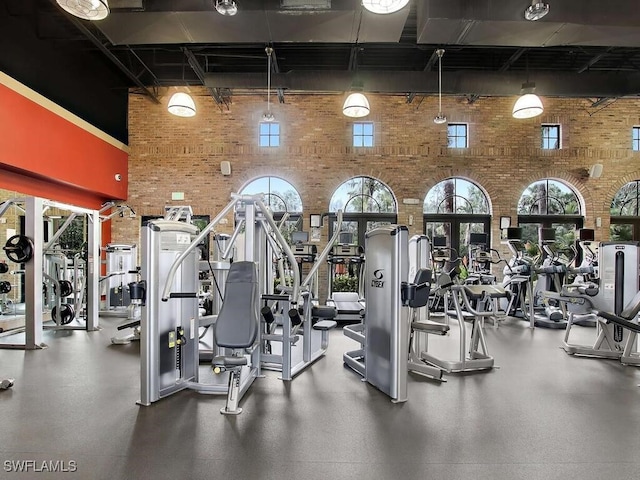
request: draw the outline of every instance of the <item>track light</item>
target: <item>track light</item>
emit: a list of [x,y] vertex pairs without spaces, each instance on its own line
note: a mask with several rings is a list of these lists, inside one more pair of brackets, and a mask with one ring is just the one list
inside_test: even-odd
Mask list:
[[167,107],[169,112],[174,115],[181,117],[190,117],[195,116],[196,112],[196,108],[193,100],[191,96],[186,93],[182,92],[176,92],[170,99]]
[[550,9],[549,4],[533,0],[531,5],[526,9],[524,13],[525,19],[532,21],[536,21],[542,18],[548,14]]
[[67,12],[81,19],[93,21],[101,20],[107,17],[110,11],[108,4],[108,0],[56,0],[60,7]]
[[222,15],[227,16],[232,16],[237,14],[238,10],[238,3],[234,0],[215,0],[215,6],[216,10]]
[[409,0],[362,0],[362,4],[364,8],[373,13],[380,14],[390,14],[398,11],[405,7],[409,2]]

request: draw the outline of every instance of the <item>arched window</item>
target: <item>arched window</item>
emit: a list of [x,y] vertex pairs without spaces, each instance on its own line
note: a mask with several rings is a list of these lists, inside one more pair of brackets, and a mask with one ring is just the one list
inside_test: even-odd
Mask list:
[[265,203],[274,213],[274,217],[278,216],[281,218],[283,213],[287,212],[292,215],[295,214],[301,214],[303,210],[301,197],[295,187],[285,180],[277,177],[269,176],[265,176],[253,180],[243,187],[240,191],[241,194],[257,194],[261,193],[265,195]]
[[287,221],[281,230],[288,242],[291,243],[291,236],[292,232],[302,230],[302,215],[303,209],[301,197],[296,188],[287,181],[277,177],[269,176],[254,179],[243,187],[239,193],[251,195],[263,193],[265,197],[264,203],[272,210],[274,220],[280,221],[285,214],[289,214]]
[[390,188],[382,182],[374,178],[362,176],[349,179],[337,188],[331,198],[329,208],[333,221],[330,225],[330,235],[334,231],[335,213],[339,208],[343,210],[343,230],[353,233],[353,242],[364,246],[364,235],[366,231],[384,224],[397,223],[397,205],[395,197]]
[[614,241],[638,241],[640,237],[640,180],[635,180],[624,185],[615,195],[612,201],[610,211],[610,238]]
[[556,241],[566,246],[573,244],[575,239],[575,230],[583,227],[584,220],[581,210],[581,203],[575,190],[569,185],[555,179],[544,179],[528,185],[518,203],[518,225],[523,229],[523,240],[538,243],[538,231],[539,227],[548,228],[554,228],[556,232]]
[[469,238],[471,233],[487,233],[487,243],[490,244],[490,211],[489,202],[485,193],[478,185],[465,179],[456,177],[447,179],[437,184],[429,190],[423,202],[424,231],[430,238],[447,236],[447,244],[457,252],[460,257],[468,253]]

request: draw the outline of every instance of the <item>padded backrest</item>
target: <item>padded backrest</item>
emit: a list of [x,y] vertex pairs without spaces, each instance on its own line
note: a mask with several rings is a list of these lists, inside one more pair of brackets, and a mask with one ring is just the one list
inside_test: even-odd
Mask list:
[[419,268],[413,281],[416,286],[415,297],[408,301],[411,308],[421,308],[425,306],[429,303],[429,294],[431,291],[431,270],[427,268]]
[[227,348],[247,348],[253,345],[257,336],[259,325],[258,309],[259,301],[257,265],[253,262],[239,261],[231,264],[225,285],[225,293],[223,303],[214,327],[215,342],[219,346]]
[[409,301],[409,306],[412,308],[420,308],[427,305],[429,298],[432,277],[432,273],[430,269],[418,269],[415,276],[413,283],[417,285],[414,298]]

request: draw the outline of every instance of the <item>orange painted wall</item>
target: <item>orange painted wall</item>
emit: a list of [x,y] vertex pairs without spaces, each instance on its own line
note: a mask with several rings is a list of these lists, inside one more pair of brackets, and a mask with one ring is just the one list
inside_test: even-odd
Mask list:
[[[91,208],[97,208],[106,200],[123,200],[127,198],[128,180],[128,153],[4,85],[0,84],[0,187],[10,190]],[[121,181],[116,181],[115,174],[121,174]]]

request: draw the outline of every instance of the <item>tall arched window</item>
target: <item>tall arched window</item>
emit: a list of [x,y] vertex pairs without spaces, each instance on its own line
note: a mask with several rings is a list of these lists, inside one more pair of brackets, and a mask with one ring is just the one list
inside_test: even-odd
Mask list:
[[291,233],[302,229],[302,215],[303,209],[301,197],[295,187],[287,181],[277,177],[269,176],[256,178],[241,188],[239,194],[264,194],[265,198],[265,205],[269,207],[272,211],[274,220],[280,221],[287,212],[289,214],[286,224],[282,231],[286,239],[290,241]]
[[491,220],[489,202],[485,193],[478,185],[465,179],[456,177],[440,182],[430,189],[423,202],[424,231],[430,238],[446,236],[448,245],[456,251],[460,257],[468,253],[469,237],[471,233],[488,233],[488,244],[490,244],[490,224]]
[[615,195],[612,201],[610,211],[610,238],[614,241],[640,241],[640,180],[635,180],[624,185]]
[[544,179],[528,185],[518,203],[518,225],[523,229],[523,240],[538,243],[538,231],[539,227],[548,228],[554,228],[556,232],[556,241],[566,246],[573,244],[575,239],[575,230],[583,227],[584,220],[581,208],[581,203],[575,190],[569,185],[555,179]]
[[364,235],[366,231],[380,225],[397,223],[397,205],[395,197],[390,188],[382,182],[374,178],[362,176],[349,179],[337,188],[331,198],[329,209],[333,220],[330,225],[330,235],[334,231],[335,214],[340,208],[344,212],[342,230],[353,233],[353,242],[364,246]]

